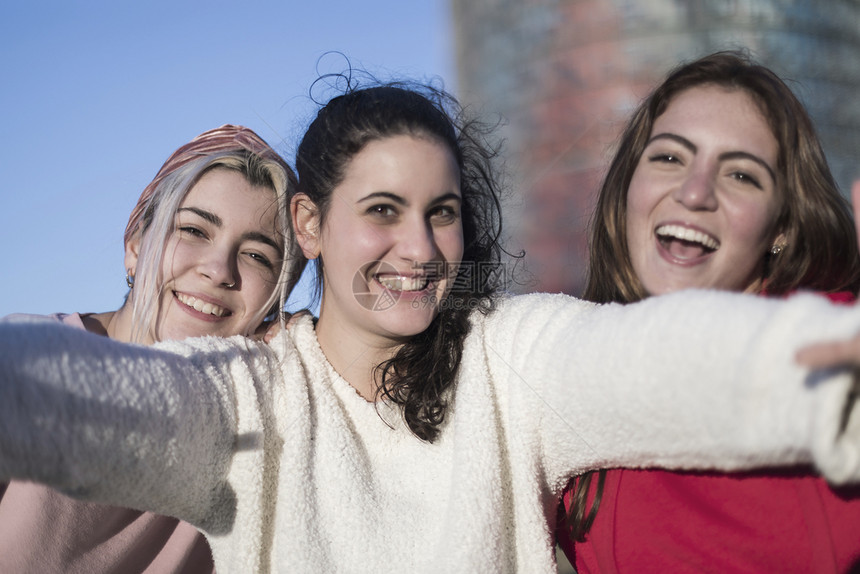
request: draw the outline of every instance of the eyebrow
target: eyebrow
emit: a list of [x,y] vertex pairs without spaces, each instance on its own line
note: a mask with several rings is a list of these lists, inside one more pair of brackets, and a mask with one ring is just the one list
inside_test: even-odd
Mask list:
[[263,243],[268,245],[275,249],[279,254],[283,255],[283,247],[277,244],[274,239],[267,235],[263,233],[259,232],[251,232],[242,236],[246,239]]
[[396,194],[389,192],[380,191],[371,193],[359,199],[357,203],[361,203],[370,200],[382,198],[390,200],[400,205],[408,205],[408,202],[402,197]]
[[[407,206],[409,202],[404,198],[396,194],[389,192],[379,191],[381,192],[374,192],[358,200],[358,203],[360,203],[374,199],[384,198],[392,201],[400,205]],[[450,200],[455,200],[459,202],[463,202],[461,196],[453,192],[449,192],[434,199],[431,203],[433,205],[441,203]]]
[[[261,232],[254,231],[243,234],[242,238],[248,240],[259,242],[270,246],[276,250],[279,254],[283,254],[283,247],[278,244],[272,237]],[[187,211],[195,214],[210,223],[220,228],[223,227],[223,220],[215,214],[211,212],[194,207],[184,207],[177,210],[180,212]]]
[[[724,152],[717,157],[721,161],[736,159],[746,159],[754,162],[760,165],[768,172],[773,182],[776,182],[776,176],[770,165],[756,155],[741,151]],[[656,140],[663,139],[667,139],[678,143],[695,154],[698,150],[697,146],[687,139],[676,134],[668,133],[660,133],[650,138],[646,144],[646,147]]]
[[178,210],[179,212],[188,211],[193,213],[197,215],[207,221],[219,227],[223,227],[223,223],[222,219],[213,213],[208,211],[193,207],[183,207]]

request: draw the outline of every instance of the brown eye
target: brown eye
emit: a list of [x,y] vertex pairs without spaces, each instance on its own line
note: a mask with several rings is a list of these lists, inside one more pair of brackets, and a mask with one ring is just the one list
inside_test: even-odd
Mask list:
[[649,161],[653,162],[664,163],[678,163],[681,161],[677,157],[671,154],[661,154],[663,153],[649,156]]
[[206,237],[205,233],[200,229],[196,227],[187,225],[185,226],[180,226],[178,229],[180,233],[190,235],[195,237],[199,237],[204,238]]
[[393,205],[385,204],[377,204],[379,205],[374,205],[369,208],[366,213],[377,216],[382,217],[391,217],[397,214],[396,210]]
[[731,174],[731,177],[740,182],[748,185],[752,185],[758,189],[762,189],[762,187],[758,180],[753,176],[745,172],[740,171],[736,171]]
[[268,258],[261,254],[253,252],[250,252],[246,254],[253,260],[268,269],[273,269],[273,264]]
[[430,216],[434,221],[442,223],[450,223],[457,219],[458,215],[459,215],[457,211],[454,207],[447,205],[441,205],[436,207],[430,212]]

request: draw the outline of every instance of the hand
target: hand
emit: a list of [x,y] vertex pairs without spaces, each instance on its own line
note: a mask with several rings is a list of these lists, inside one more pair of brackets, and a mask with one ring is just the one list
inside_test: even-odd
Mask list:
[[821,369],[848,366],[860,369],[860,334],[846,341],[839,341],[818,343],[802,348],[796,355],[796,360],[801,365],[813,369]]
[[280,331],[282,322],[288,330],[300,317],[311,314],[308,310],[301,310],[293,314],[282,312],[281,317],[282,321],[273,321],[270,323],[263,324],[257,331],[255,338],[259,339],[262,336],[263,341],[269,344]]

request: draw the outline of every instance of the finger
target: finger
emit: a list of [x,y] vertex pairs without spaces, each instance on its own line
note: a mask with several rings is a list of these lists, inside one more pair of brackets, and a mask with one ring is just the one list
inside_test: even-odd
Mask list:
[[[268,328],[263,338],[266,343],[270,343],[281,330],[282,321],[273,321],[271,325]],[[283,312],[283,321],[288,321],[290,318],[289,314]]]
[[249,337],[257,341],[264,340],[267,332],[270,327],[270,323],[264,320],[255,330]]
[[847,341],[820,343],[808,346],[798,351],[796,355],[796,360],[800,365],[811,368],[829,368],[848,365],[853,366],[860,366],[860,339],[855,338]]
[[300,317],[312,314],[307,310],[301,310],[291,314],[287,312],[282,312],[281,317],[281,321],[275,321],[269,326],[263,338],[266,343],[268,343],[280,332],[282,323],[288,330],[292,327]]
[[312,314],[307,310],[300,310],[291,316],[286,323],[286,326],[288,329],[294,325],[298,319],[304,316]]

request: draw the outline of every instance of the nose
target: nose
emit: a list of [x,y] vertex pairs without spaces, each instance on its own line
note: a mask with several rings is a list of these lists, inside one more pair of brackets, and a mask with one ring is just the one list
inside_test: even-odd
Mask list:
[[432,261],[438,253],[433,227],[428,220],[417,218],[409,222],[405,222],[397,239],[397,255],[406,261],[421,263]]
[[717,209],[718,203],[716,195],[714,174],[704,167],[694,167],[680,184],[673,192],[673,198],[690,210],[695,211],[703,210],[712,211]]
[[225,248],[211,250],[204,259],[199,262],[198,267],[198,272],[217,286],[227,288],[235,287],[238,281],[238,273],[233,255],[232,250]]

